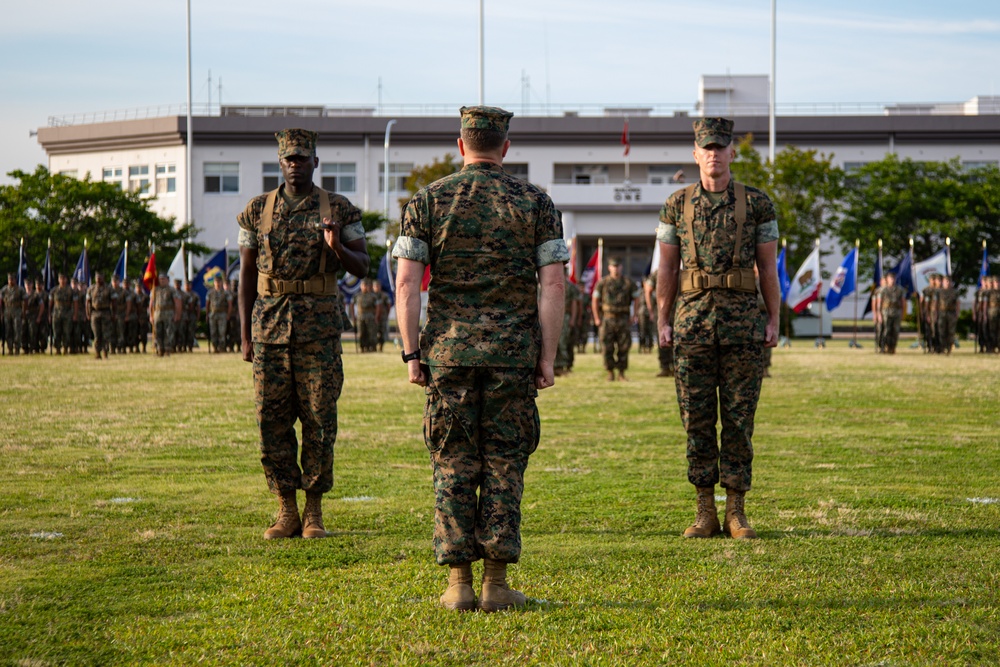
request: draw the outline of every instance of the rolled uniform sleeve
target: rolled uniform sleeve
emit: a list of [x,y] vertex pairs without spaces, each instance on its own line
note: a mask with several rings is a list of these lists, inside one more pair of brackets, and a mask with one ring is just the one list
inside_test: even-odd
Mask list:
[[540,267],[555,263],[564,263],[570,260],[569,251],[564,239],[560,238],[548,241],[535,248],[536,267]]
[[430,256],[428,244],[424,241],[420,239],[406,236],[400,236],[397,240],[392,252],[392,257],[398,259],[400,258],[419,262],[425,265],[430,264]]
[[341,228],[341,232],[340,239],[342,243],[346,243],[365,238],[365,231],[361,222],[349,223]]
[[679,245],[679,240],[677,234],[676,227],[673,223],[660,222],[656,230],[656,239],[668,245]]

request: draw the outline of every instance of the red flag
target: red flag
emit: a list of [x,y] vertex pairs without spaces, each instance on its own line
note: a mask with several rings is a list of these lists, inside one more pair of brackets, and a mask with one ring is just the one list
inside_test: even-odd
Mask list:
[[142,281],[147,291],[151,291],[158,279],[158,275],[155,260],[155,252],[152,252],[150,256],[144,271]]
[[576,264],[577,264],[577,247],[576,236],[570,241],[570,251],[571,255],[568,279],[573,284],[578,284]]
[[421,283],[421,291],[427,291],[430,282],[431,276],[430,269],[429,265],[426,265],[424,274]]
[[621,137],[621,144],[625,147],[624,149],[623,156],[628,156],[630,152],[630,144],[629,123],[627,117],[624,121],[624,125]]
[[589,298],[592,294],[595,286],[601,278],[601,246],[591,257],[581,275],[581,280],[584,290]]

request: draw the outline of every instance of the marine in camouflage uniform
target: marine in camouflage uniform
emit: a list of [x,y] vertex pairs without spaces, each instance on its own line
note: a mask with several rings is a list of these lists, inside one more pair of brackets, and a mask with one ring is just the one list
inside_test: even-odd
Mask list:
[[925,348],[925,352],[939,352],[941,348],[940,338],[938,329],[939,293],[941,286],[941,275],[933,272],[929,277],[929,285],[922,290],[921,297],[921,315]]
[[[706,118],[694,122],[695,138],[694,156],[700,172],[699,182],[671,195],[661,210],[657,235],[661,252],[658,283],[658,320],[661,344],[675,347],[675,382],[682,423],[687,433],[688,480],[697,488],[698,508],[695,523],[684,532],[685,537],[710,537],[723,531],[735,538],[755,538],[744,513],[744,494],[751,488],[754,420],[764,369],[764,347],[777,344],[779,295],[776,262],[778,231],[774,206],[762,191],[733,182],[729,167],[736,154],[731,144],[733,122],[723,118]],[[728,492],[724,524],[720,526],[715,508],[714,487],[719,481]],[[758,309],[754,265],[758,267],[767,316]],[[721,449],[717,443],[716,421],[721,418]],[[677,302],[672,325],[667,316]]]
[[41,313],[36,340],[36,351],[43,354],[48,348],[50,336],[50,324],[49,295],[41,279],[36,279],[34,285],[36,296],[38,300]]
[[[149,315],[150,309],[150,294],[146,292],[141,281],[136,280],[134,288],[135,300],[138,322],[138,338],[137,343],[141,348],[142,353],[146,353],[147,340],[150,332],[150,325],[151,323]],[[140,351],[137,346],[136,352]]]
[[361,284],[361,291],[354,297],[354,303],[356,314],[357,334],[361,350],[363,353],[376,351],[377,335],[376,329],[377,323],[378,300],[371,288],[371,281],[365,277]]
[[[243,359],[253,363],[254,395],[260,435],[261,460],[269,488],[281,498],[278,519],[265,533],[264,538],[327,537],[321,510],[322,495],[333,488],[333,460],[337,429],[337,404],[343,383],[341,334],[344,328],[336,273],[341,267],[355,275],[366,275],[369,262],[360,211],[343,196],[318,189],[311,180],[319,161],[316,155],[316,133],[296,128],[277,132],[279,165],[285,182],[275,191],[254,198],[236,218],[239,225],[241,338]],[[296,489],[306,490],[306,505],[301,520],[298,514]],[[295,461],[299,448],[293,426],[298,418],[302,432],[300,461]]]
[[882,352],[889,354],[895,354],[901,325],[905,295],[904,289],[896,284],[896,274],[887,273],[883,279],[883,285],[876,290],[873,300],[873,307],[874,317],[882,332]]
[[127,291],[122,284],[117,274],[113,274],[110,288],[112,304],[111,311],[112,332],[109,341],[109,348],[113,354],[124,352],[125,338],[125,323],[127,306],[125,302]]
[[989,286],[984,296],[984,304],[983,308],[985,319],[985,326],[987,334],[987,351],[992,353],[1000,352],[1000,277],[989,276]]
[[38,352],[42,318],[44,314],[43,303],[33,281],[29,279],[25,281],[24,318],[22,333],[22,350],[27,354],[33,354]]
[[938,301],[937,326],[940,345],[939,352],[950,355],[955,344],[957,322],[959,314],[959,291],[954,287],[950,276],[943,276],[942,283],[937,295]]
[[19,356],[21,349],[26,293],[24,289],[17,284],[14,274],[8,274],[8,284],[0,290],[0,303],[2,301],[5,341],[7,352]]
[[73,290],[68,284],[67,277],[63,274],[59,274],[57,287],[53,289],[49,296],[52,319],[54,346],[57,354],[68,354],[72,345],[72,327],[76,306]]
[[378,308],[376,312],[376,327],[378,351],[382,352],[385,344],[389,339],[389,314],[393,304],[390,295],[382,289],[381,283],[377,280],[372,282],[373,292],[376,296]]
[[565,291],[563,324],[560,336],[559,344],[554,366],[556,376],[571,372],[575,359],[575,340],[573,336],[579,320],[581,305],[579,288],[564,276],[564,287]]
[[[526,596],[506,586],[506,564],[518,561],[521,551],[520,514],[524,470],[539,441],[539,418],[535,401],[538,389],[551,386],[564,306],[564,263],[569,259],[559,215],[549,197],[536,187],[503,171],[502,160],[509,146],[507,134],[510,112],[490,107],[463,107],[459,145],[464,167],[415,193],[402,213],[401,234],[392,253],[398,260],[396,306],[410,382],[427,387],[423,432],[433,466],[435,501],[434,550],[438,564],[450,566],[449,585],[440,601],[447,609],[468,610],[477,606],[470,563],[485,558],[479,607],[490,612],[524,604]],[[431,273],[426,322],[419,336],[420,284],[426,265]]]
[[182,305],[180,297],[177,293],[169,284],[169,277],[165,274],[161,274],[158,279],[160,283],[153,288],[150,298],[150,320],[152,324],[154,339],[154,346],[157,356],[162,357],[170,354],[174,351],[175,339],[175,334],[182,317]]
[[238,301],[238,287],[239,283],[238,279],[233,279],[229,285],[227,290],[232,306],[228,323],[227,322],[226,345],[226,351],[238,351],[240,347],[241,335],[240,315]]
[[613,381],[617,369],[619,380],[626,380],[625,373],[628,367],[628,354],[632,341],[631,326],[636,320],[634,313],[638,308],[639,287],[631,279],[621,274],[621,261],[612,257],[609,261],[609,276],[601,279],[594,288],[592,299],[592,310],[595,323],[598,327],[604,358],[604,366],[608,373],[608,380]]
[[112,302],[112,295],[111,288],[105,284],[102,273],[96,273],[94,284],[87,289],[86,304],[87,317],[90,323],[94,336],[95,358],[100,359],[102,352],[106,360],[113,335]]
[[134,287],[138,281],[133,280],[131,287],[127,280],[123,285],[123,300],[125,304],[125,320],[124,341],[123,345],[125,350],[133,353],[138,352],[139,338],[139,295],[135,292]]
[[651,351],[653,346],[653,342],[656,337],[655,332],[655,325],[653,321],[649,307],[642,291],[644,280],[639,282],[639,291],[637,301],[637,308],[636,315],[638,327],[638,341],[640,353],[647,353]]
[[220,353],[226,350],[226,332],[230,311],[232,307],[229,295],[223,288],[223,279],[222,275],[216,275],[213,282],[213,289],[206,294],[206,318],[208,322],[209,338],[212,353]]

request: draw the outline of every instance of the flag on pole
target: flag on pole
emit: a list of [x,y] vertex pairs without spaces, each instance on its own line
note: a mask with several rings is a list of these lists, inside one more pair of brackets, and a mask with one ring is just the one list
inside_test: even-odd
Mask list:
[[837,308],[844,297],[854,292],[856,288],[857,272],[857,246],[844,258],[833,279],[826,297],[827,310],[831,311]]
[[820,268],[820,255],[819,248],[817,245],[806,259],[792,279],[786,301],[787,305],[798,314],[805,311],[809,304],[818,299],[822,284]]
[[630,141],[629,122],[627,116],[624,120],[624,124],[622,133],[621,138],[621,143],[624,147],[623,156],[629,156],[630,152]]
[[186,272],[185,261],[185,251],[183,241],[181,247],[178,251],[168,269],[167,274],[172,282],[176,280],[184,281]]
[[791,284],[787,269],[786,248],[783,247],[777,259],[777,274],[782,302],[786,302]]
[[126,270],[127,256],[127,247],[122,250],[114,271],[113,275],[118,277],[123,283],[126,281],[126,276],[127,268]]
[[382,258],[377,273],[377,280],[381,285],[386,294],[388,294],[393,305],[395,304],[395,295],[394,282],[395,280],[391,265],[391,253],[387,252]]
[[923,294],[923,289],[929,285],[930,279],[930,275],[937,273],[944,275],[949,275],[948,268],[948,259],[946,250],[942,250],[925,260],[914,265],[915,283],[913,287],[913,291]]
[[230,282],[234,280],[238,280],[240,272],[241,260],[238,256],[235,261],[228,265],[227,273],[226,275]]
[[912,247],[890,272],[896,275],[896,279],[897,285],[903,288],[906,294],[907,299],[917,292],[914,285],[912,254]]
[[158,275],[155,258],[155,251],[151,250],[150,255],[143,273],[142,282],[147,291],[151,291],[153,287],[157,284],[158,279]]
[[650,263],[646,270],[645,275],[649,276],[652,272],[657,270],[660,262],[660,243],[658,240],[654,240],[654,247]]
[[569,271],[567,280],[575,285],[578,284],[577,271],[577,239],[575,235],[569,242],[570,256]]
[[42,271],[42,279],[46,291],[50,291],[55,287],[57,280],[52,267],[51,258],[51,240],[49,240],[46,252],[45,261]]
[[601,277],[601,255],[602,253],[600,244],[598,248],[594,253],[588,262],[581,275],[581,285],[588,298],[590,298],[597,283]]
[[196,274],[192,282],[192,289],[199,297],[202,306],[204,308],[208,292],[214,288],[214,281],[216,276],[225,277],[226,265],[226,252],[224,249],[218,251],[209,257]]
[[978,286],[981,290],[984,278],[989,275],[989,261],[986,242],[984,239],[983,244],[983,250],[981,262],[981,266],[979,275]]
[[339,288],[344,297],[346,303],[351,303],[355,295],[360,292],[361,286],[361,279],[348,272],[347,272],[338,283]]
[[89,286],[91,281],[90,278],[89,262],[87,252],[86,242],[79,258],[73,276],[79,284],[83,284]]
[[426,265],[423,277],[421,283],[421,291],[427,291],[431,280],[431,275],[430,266]]

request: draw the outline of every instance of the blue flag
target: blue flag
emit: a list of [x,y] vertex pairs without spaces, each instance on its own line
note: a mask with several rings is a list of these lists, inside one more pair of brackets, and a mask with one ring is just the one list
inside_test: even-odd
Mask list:
[[90,278],[90,272],[86,246],[85,246],[80,255],[73,277],[79,283],[89,286],[91,281]]
[[22,241],[19,250],[19,259],[17,275],[17,284],[23,288],[26,280],[29,280],[29,269],[27,256],[25,252],[23,240]]
[[787,270],[786,249],[782,248],[777,260],[777,274],[782,302],[785,302],[790,289],[791,283]]
[[873,282],[868,300],[863,315],[867,315],[872,312],[873,304],[873,299],[875,291],[881,286],[883,273],[882,264],[881,249],[876,258],[873,276]]
[[355,295],[360,292],[361,286],[361,279],[349,273],[345,273],[343,277],[338,283],[339,288],[344,297],[346,303],[350,304],[352,302]]
[[126,282],[127,267],[126,266],[127,251],[124,247],[114,270],[113,275],[116,276],[124,283]]
[[238,256],[233,263],[229,265],[228,269],[227,276],[230,282],[234,280],[239,280],[241,261]]
[[989,275],[989,259],[986,245],[984,243],[978,285],[981,290],[983,281],[985,277]]
[[392,271],[390,253],[387,252],[383,257],[380,263],[377,274],[377,278],[385,293],[389,295],[391,303],[395,305],[394,276]]
[[889,271],[897,276],[897,285],[903,288],[908,300],[916,291],[914,284],[912,265],[912,252],[907,252],[897,265]]
[[206,302],[208,292],[214,288],[214,281],[216,276],[226,278],[227,260],[227,251],[224,249],[213,254],[202,266],[194,277],[192,284],[192,291],[198,294],[202,307],[204,307]]
[[49,246],[46,251],[45,262],[42,271],[42,279],[46,291],[51,291],[54,287],[56,283],[56,277],[53,270],[51,262],[51,246]]
[[856,290],[856,282],[857,248],[854,248],[844,259],[833,279],[829,290],[826,296],[827,311],[831,311],[839,306],[843,298]]

